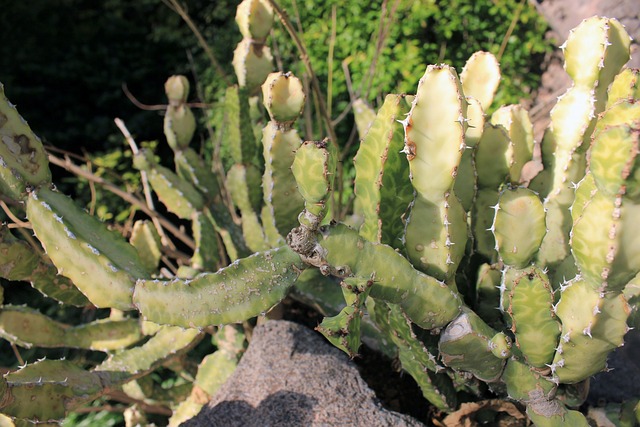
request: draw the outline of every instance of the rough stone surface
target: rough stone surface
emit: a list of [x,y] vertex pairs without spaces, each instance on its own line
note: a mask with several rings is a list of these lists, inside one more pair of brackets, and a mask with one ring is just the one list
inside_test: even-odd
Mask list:
[[234,374],[196,417],[182,425],[188,427],[213,426],[292,426],[423,426],[416,419],[381,408],[374,393],[361,378],[355,366],[345,354],[330,345],[312,331],[293,322],[272,320],[254,330],[251,343]]

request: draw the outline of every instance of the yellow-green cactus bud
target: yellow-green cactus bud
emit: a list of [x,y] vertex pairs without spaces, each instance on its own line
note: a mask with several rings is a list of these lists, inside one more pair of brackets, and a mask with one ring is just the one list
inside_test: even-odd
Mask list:
[[238,6],[235,18],[241,33],[245,38],[264,43],[273,25],[274,17],[274,13],[270,4],[264,0],[245,0]]
[[298,118],[304,108],[305,102],[305,95],[301,81],[291,73],[277,72],[269,74],[262,86],[263,102],[272,120],[280,124],[285,126],[289,125]]
[[169,78],[165,83],[165,92],[168,98],[171,105],[181,104],[185,102],[188,96],[190,87],[188,79],[184,76],[180,75],[174,75]]

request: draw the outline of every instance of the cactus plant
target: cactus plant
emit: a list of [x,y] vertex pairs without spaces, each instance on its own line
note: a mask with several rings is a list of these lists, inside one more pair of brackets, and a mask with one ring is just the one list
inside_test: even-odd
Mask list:
[[[387,344],[385,352],[397,355],[404,369],[415,378],[427,400],[444,412],[455,410],[462,396],[482,395],[488,388],[502,398],[520,402],[536,425],[587,425],[584,415],[570,407],[581,404],[580,399],[560,400],[574,387],[605,367],[607,355],[624,341],[628,319],[637,308],[637,278],[640,271],[636,234],[627,231],[638,215],[637,159],[640,123],[635,73],[621,70],[628,57],[629,39],[617,20],[589,18],[573,31],[566,45],[566,67],[575,82],[555,109],[541,148],[545,170],[532,180],[521,175],[534,145],[528,113],[519,106],[504,106],[485,118],[499,75],[495,58],[488,54],[473,55],[461,77],[448,65],[429,65],[413,96],[388,95],[377,115],[358,127],[365,135],[355,159],[355,199],[363,223],[356,229],[346,225],[329,210],[338,161],[337,141],[302,141],[294,126],[306,103],[302,84],[292,73],[267,73],[265,40],[274,19],[269,1],[245,1],[238,9],[238,23],[245,38],[235,58],[240,86],[229,89],[226,139],[231,157],[224,181],[189,146],[193,131],[186,79],[175,75],[166,84],[170,105],[164,120],[167,140],[175,154],[176,173],[158,163],[151,152],[135,153],[135,167],[146,172],[156,194],[170,212],[193,223],[194,255],[173,274],[158,270],[158,254],[143,261],[136,249],[159,246],[156,238],[135,234],[129,243],[53,188],[42,145],[6,100],[0,116],[0,189],[19,206],[22,202],[37,240],[20,239],[3,228],[0,250],[0,273],[9,280],[26,280],[61,301],[112,309],[111,318],[71,327],[30,308],[5,305],[0,314],[0,336],[20,346],[89,348],[109,352],[107,359],[87,371],[69,361],[49,360],[33,363],[2,377],[0,410],[17,420],[52,421],[61,419],[66,412],[123,384],[130,394],[145,384],[141,378],[163,363],[177,360],[214,329],[218,350],[199,364],[199,374],[191,379],[189,400],[175,410],[175,424],[197,409],[194,384],[212,393],[216,386],[204,384],[205,372],[231,372],[241,350],[226,351],[224,336],[229,325],[266,313],[297,285],[328,312],[318,329],[336,346],[354,357],[364,337]],[[252,132],[249,95],[257,94],[259,85],[270,122],[262,129],[262,159]],[[228,192],[237,210],[226,205],[220,191]],[[263,167],[261,195],[255,183]],[[29,401],[47,402],[33,407]]]

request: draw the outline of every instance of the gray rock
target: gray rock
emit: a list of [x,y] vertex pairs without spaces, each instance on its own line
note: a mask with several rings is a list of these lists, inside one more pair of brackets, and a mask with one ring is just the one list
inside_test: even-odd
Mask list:
[[261,426],[423,426],[420,422],[408,416],[386,410],[380,406],[373,392],[361,378],[355,366],[346,355],[329,344],[311,330],[292,322],[271,320],[255,329],[250,346],[233,375],[197,416],[182,425],[188,427],[211,426],[242,427]]

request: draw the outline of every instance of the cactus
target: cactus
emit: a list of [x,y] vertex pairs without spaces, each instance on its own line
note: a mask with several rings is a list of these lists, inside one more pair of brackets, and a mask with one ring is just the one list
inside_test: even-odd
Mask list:
[[[38,361],[2,376],[0,410],[17,420],[56,421],[75,407],[118,387],[145,400],[152,391],[147,374],[162,365],[185,370],[179,359],[211,332],[218,350],[197,363],[199,371],[173,391],[185,402],[175,406],[174,425],[199,410],[198,392],[209,396],[221,383],[207,383],[203,377],[212,371],[228,377],[243,350],[233,324],[266,313],[293,288],[327,315],[317,328],[336,346],[354,358],[363,340],[379,344],[382,352],[395,357],[419,385],[425,398],[444,413],[455,410],[461,399],[484,398],[488,389],[498,397],[520,402],[536,425],[587,425],[584,415],[570,407],[583,403],[576,393],[591,375],[605,368],[608,354],[623,343],[630,324],[636,324],[640,265],[635,234],[629,231],[637,217],[638,187],[636,166],[640,123],[636,71],[619,72],[628,55],[628,37],[617,21],[604,18],[586,19],[571,35],[566,45],[566,69],[575,82],[555,109],[541,146],[544,170],[534,178],[526,168],[534,147],[529,114],[520,106],[503,106],[486,118],[499,78],[496,59],[488,53],[474,54],[460,76],[448,65],[428,65],[414,95],[388,95],[375,117],[358,111],[360,132],[366,133],[355,158],[355,207],[363,222],[351,229],[330,211],[338,161],[337,141],[302,141],[295,127],[306,98],[301,81],[290,73],[266,73],[271,66],[265,40],[274,19],[269,1],[243,1],[236,18],[244,38],[234,59],[240,85],[226,91],[225,170],[217,175],[189,145],[194,131],[194,120],[187,104],[188,80],[176,75],[165,84],[170,106],[165,117],[165,134],[175,156],[176,172],[161,165],[151,153],[143,150],[134,155],[135,167],[145,172],[157,195],[169,211],[192,224],[193,252],[173,265],[147,223],[137,223],[130,243],[53,189],[43,149],[8,102],[0,106],[1,153],[0,188],[12,200],[23,203],[37,240],[1,229],[0,272],[7,280],[25,280],[64,302],[112,309],[110,318],[70,326],[33,308],[6,304],[0,314],[0,336],[23,347],[75,347],[110,352],[106,360],[87,371],[68,361]],[[262,83],[262,100],[271,120],[262,130],[262,159],[253,130],[250,97]],[[228,193],[235,206],[224,204]]]

